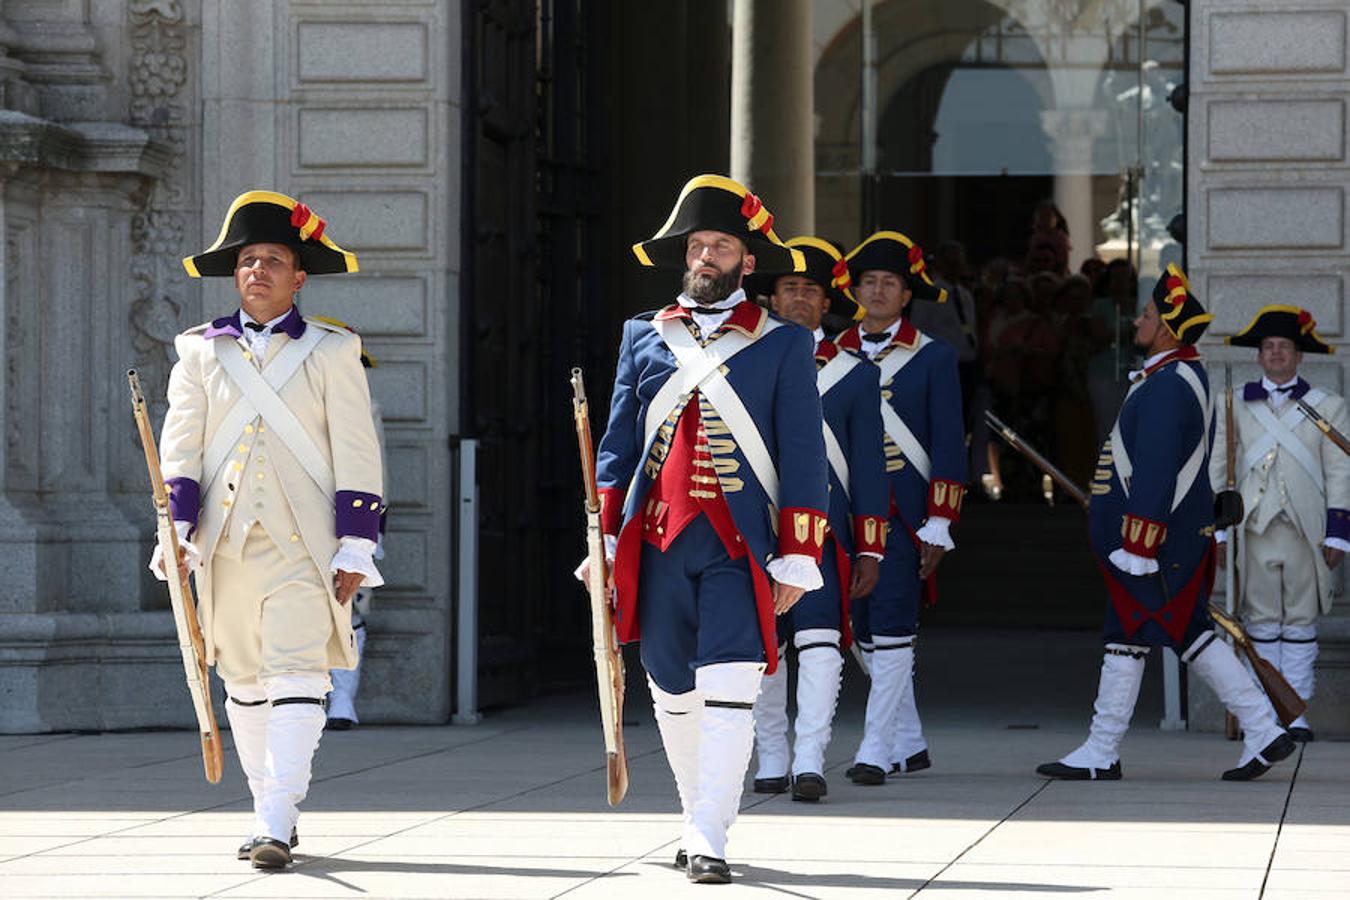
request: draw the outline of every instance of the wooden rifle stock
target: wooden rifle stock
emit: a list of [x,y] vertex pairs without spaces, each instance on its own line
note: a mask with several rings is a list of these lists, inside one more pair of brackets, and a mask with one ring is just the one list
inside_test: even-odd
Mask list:
[[624,668],[613,625],[610,601],[606,591],[609,577],[601,525],[601,506],[596,479],[594,447],[591,435],[588,406],[581,368],[572,368],[571,381],[574,390],[573,411],[578,442],[585,499],[584,504],[587,526],[588,590],[591,603],[592,638],[606,757],[608,803],[613,807],[622,801],[628,787],[628,770],[622,732],[622,711],[624,695]]
[[187,684],[198,723],[205,776],[211,784],[219,783],[223,773],[223,748],[210,697],[204,642],[197,616],[188,569],[181,558],[179,541],[171,515],[168,491],[163,478],[157,449],[137,372],[133,369],[127,372],[136,424],[140,435],[150,480],[157,522],[157,540],[161,553]]
[[1241,650],[1251,665],[1260,685],[1269,698],[1279,720],[1286,727],[1306,711],[1306,703],[1290,685],[1278,669],[1255,650],[1248,635],[1238,622],[1224,613],[1214,602],[1210,601],[1209,610],[1216,623],[1231,636],[1234,642]]

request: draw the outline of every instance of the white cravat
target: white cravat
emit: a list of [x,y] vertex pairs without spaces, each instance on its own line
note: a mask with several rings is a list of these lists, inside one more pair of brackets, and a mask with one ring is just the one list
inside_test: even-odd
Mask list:
[[1174,351],[1172,350],[1166,350],[1149,356],[1143,363],[1140,369],[1134,370],[1128,373],[1128,380],[1132,383],[1143,377],[1145,372],[1152,366]]
[[891,344],[897,334],[903,319],[898,319],[882,332],[887,335],[886,341],[872,342],[864,339],[860,336],[868,333],[859,328],[861,348],[868,355],[869,359],[873,359]]
[[700,305],[683,293],[677,297],[677,303],[690,311],[702,338],[706,339],[716,332],[729,318],[734,307],[746,299],[743,289],[739,288],[720,302],[708,305]]
[[247,327],[247,323],[257,323],[257,321],[241,308],[240,313],[241,326],[244,338],[251,352],[258,358],[259,365],[265,356],[271,337],[276,326],[291,313],[291,309],[265,323],[262,331],[256,331]]
[[1297,383],[1297,376],[1282,385],[1278,385],[1268,377],[1262,376],[1262,387],[1266,390],[1269,402],[1273,409],[1278,410],[1289,400],[1292,395],[1291,390],[1280,390],[1284,388],[1292,389]]

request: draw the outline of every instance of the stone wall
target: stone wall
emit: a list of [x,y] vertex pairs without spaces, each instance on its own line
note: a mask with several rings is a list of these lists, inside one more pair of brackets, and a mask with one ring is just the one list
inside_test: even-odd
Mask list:
[[[1190,49],[1188,125],[1187,252],[1192,285],[1217,318],[1205,338],[1212,382],[1222,390],[1224,363],[1231,363],[1235,385],[1259,376],[1252,351],[1223,347],[1219,341],[1243,328],[1261,306],[1275,302],[1296,304],[1313,311],[1320,333],[1344,350],[1348,342],[1344,319],[1345,276],[1350,249],[1347,245],[1347,189],[1350,185],[1345,106],[1350,77],[1347,49],[1347,10],[1344,3],[1295,0],[1276,4],[1225,0],[1193,0],[1190,5]],[[1309,717],[1316,729],[1334,733],[1350,733],[1350,604],[1341,593],[1332,616],[1322,619],[1317,694]],[[1222,713],[1209,689],[1190,679],[1190,727],[1222,728]],[[1344,367],[1338,358],[1306,358],[1302,371],[1311,382],[1344,393]]]
[[333,237],[360,256],[360,275],[312,279],[301,297],[305,313],[336,315],[360,330],[381,366],[370,373],[388,428],[391,514],[382,588],[372,615],[361,714],[371,721],[441,722],[449,716],[451,529],[449,434],[458,415],[455,358],[459,266],[460,6],[446,1],[357,3],[256,0],[243,4],[173,0],[8,0],[0,11],[0,334],[7,364],[0,386],[1,443],[0,552],[6,560],[6,589],[0,597],[0,732],[193,724],[164,590],[146,572],[152,520],[141,453],[129,413],[124,371],[139,369],[158,423],[175,333],[237,305],[229,284],[188,280],[178,259],[210,242],[231,199],[244,190],[267,187],[300,197],[328,220]]

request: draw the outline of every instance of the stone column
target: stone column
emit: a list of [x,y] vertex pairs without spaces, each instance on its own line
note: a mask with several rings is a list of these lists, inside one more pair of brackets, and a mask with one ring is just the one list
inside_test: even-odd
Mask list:
[[1092,170],[1094,141],[1107,129],[1106,113],[1102,110],[1086,109],[1057,109],[1041,112],[1042,125],[1051,143],[1055,169],[1054,201],[1064,216],[1069,228],[1072,245],[1069,261],[1069,272],[1076,272],[1082,261],[1093,255],[1097,224],[1093,209]]
[[810,233],[814,230],[814,98],[811,35],[811,5],[809,0],[736,0],[734,8],[731,119],[731,176],[752,188],[775,215],[775,231],[781,238]]

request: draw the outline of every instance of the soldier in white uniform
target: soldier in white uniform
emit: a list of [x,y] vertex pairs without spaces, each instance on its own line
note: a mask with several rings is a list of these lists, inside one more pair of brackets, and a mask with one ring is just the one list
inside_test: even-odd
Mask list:
[[[1342,432],[1348,431],[1345,400],[1297,376],[1303,353],[1329,354],[1334,350],[1317,335],[1311,313],[1293,306],[1275,305],[1264,307],[1243,331],[1227,339],[1231,345],[1257,348],[1263,379],[1245,384],[1234,404],[1237,481],[1247,514],[1236,544],[1240,593],[1239,608],[1257,651],[1278,668],[1301,697],[1309,701],[1314,691],[1314,664],[1317,654],[1316,616],[1331,611],[1333,571],[1350,547],[1350,459],[1322,435],[1294,401],[1301,398]],[[1226,420],[1219,414],[1210,474],[1216,491],[1226,484]],[[1287,729],[1294,740],[1311,741],[1314,735],[1304,716]]]
[[278,192],[251,191],[235,199],[214,245],[183,263],[190,276],[233,276],[242,306],[233,314],[189,330],[176,339],[177,362],[168,381],[168,409],[159,446],[174,519],[194,568],[208,664],[214,665],[228,695],[226,707],[234,742],[255,803],[252,836],[239,853],[259,868],[281,868],[290,862],[300,802],[308,791],[312,759],[325,723],[323,699],[330,687],[329,668],[355,666],[357,651],[347,604],[359,587],[383,583],[373,560],[383,500],[381,463],[358,336],[345,329],[301,316],[293,300],[309,275],[356,272],[357,260],[326,235],[325,222],[304,205]]

